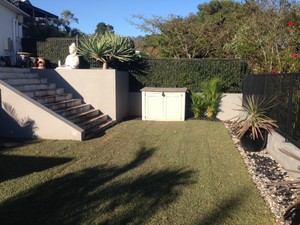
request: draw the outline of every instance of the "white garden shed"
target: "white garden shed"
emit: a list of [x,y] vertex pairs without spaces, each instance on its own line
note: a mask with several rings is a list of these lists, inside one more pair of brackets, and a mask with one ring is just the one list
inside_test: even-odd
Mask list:
[[142,119],[145,120],[168,121],[184,121],[185,119],[186,96],[187,88],[162,88],[150,87],[146,87],[141,89],[142,95]]

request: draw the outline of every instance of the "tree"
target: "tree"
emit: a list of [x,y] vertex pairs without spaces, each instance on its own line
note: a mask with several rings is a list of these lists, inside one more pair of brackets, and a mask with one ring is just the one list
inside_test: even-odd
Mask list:
[[78,18],[75,17],[74,13],[73,13],[69,10],[64,10],[63,12],[62,10],[61,16],[58,21],[59,21],[60,26],[62,31],[65,31],[66,35],[67,36],[71,37],[77,34],[78,33],[78,29],[72,29],[70,26],[71,23],[73,22],[78,23]]
[[103,23],[105,22],[101,22],[97,24],[95,32],[97,34],[113,33],[114,33],[114,27],[111,25]]
[[296,42],[292,43],[293,41],[290,34],[291,34],[290,29],[287,24],[293,14],[299,21],[299,7],[291,5],[289,8],[285,7],[283,12],[283,7],[278,7],[278,2],[270,1],[265,1],[260,4],[254,1],[248,1],[245,5],[250,13],[247,16],[247,20],[239,28],[234,38],[227,44],[226,48],[231,49],[236,57],[245,59],[254,71],[258,73],[262,72],[281,71],[289,71],[291,67],[287,61],[291,61],[290,54],[296,51]]
[[72,29],[70,26],[71,23],[74,22],[78,23],[78,20],[73,13],[69,10],[65,10],[61,13],[61,17],[57,19],[55,18],[25,18],[25,22],[26,28],[24,31],[24,36],[27,37],[33,37],[37,39],[44,39],[50,37],[72,37],[81,34],[80,30],[75,28]]
[[[223,49],[225,43],[226,43],[234,36],[235,28],[234,24],[242,17],[241,4],[233,1],[212,1],[209,3],[202,4],[198,6],[199,11],[197,15],[192,14],[186,17],[174,16],[169,16],[169,18],[155,17],[150,19],[142,16],[134,16],[142,22],[140,24],[132,23],[143,31],[152,34],[146,39],[147,43],[147,49],[154,49],[159,52],[159,56],[175,58],[192,58],[215,57],[222,57],[225,55]],[[149,45],[151,40],[154,41],[153,46]]]

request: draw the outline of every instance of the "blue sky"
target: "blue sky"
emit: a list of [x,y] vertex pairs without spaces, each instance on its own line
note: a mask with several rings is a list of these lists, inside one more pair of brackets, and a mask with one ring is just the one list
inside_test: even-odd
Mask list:
[[74,23],[70,27],[81,29],[80,30],[88,34],[94,33],[96,26],[100,21],[113,26],[116,33],[123,36],[133,36],[144,35],[144,33],[127,21],[132,20],[132,16],[135,15],[141,14],[149,18],[153,16],[161,16],[165,18],[172,14],[174,15],[187,16],[191,13],[197,13],[197,6],[202,3],[208,0],[105,0],[84,0],[86,1],[78,0],[29,0],[33,5],[59,16],[63,10],[69,9],[78,18],[79,22],[78,24]]

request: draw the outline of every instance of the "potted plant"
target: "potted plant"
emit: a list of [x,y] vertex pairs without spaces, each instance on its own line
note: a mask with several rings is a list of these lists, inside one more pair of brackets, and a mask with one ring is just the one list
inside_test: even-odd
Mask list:
[[94,59],[103,63],[103,69],[109,69],[109,63],[115,60],[122,62],[126,62],[134,60],[135,55],[135,49],[133,41],[127,37],[122,37],[113,33],[107,33],[103,34],[98,34],[89,37],[85,37],[80,41],[80,45],[78,49],[78,53]]
[[254,95],[251,95],[246,97],[242,105],[242,110],[246,114],[244,118],[238,121],[238,130],[237,134],[240,139],[241,145],[245,150],[252,151],[260,151],[266,147],[268,132],[269,134],[273,129],[278,127],[276,121],[267,116],[267,111],[274,105],[271,105],[272,99],[267,101],[266,98],[262,98]]

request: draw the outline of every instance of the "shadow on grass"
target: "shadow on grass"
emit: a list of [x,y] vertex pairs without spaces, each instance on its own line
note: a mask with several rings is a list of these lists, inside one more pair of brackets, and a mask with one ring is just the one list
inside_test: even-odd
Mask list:
[[232,217],[233,214],[234,216],[234,211],[239,211],[241,206],[242,207],[243,207],[243,203],[247,201],[248,199],[249,194],[246,193],[249,193],[245,190],[241,189],[236,193],[231,193],[233,194],[229,196],[231,197],[224,198],[220,200],[219,204],[216,204],[215,209],[210,212],[206,213],[206,216],[201,217],[197,222],[192,224],[203,225],[215,225],[224,224],[224,219]]
[[147,159],[153,155],[155,149],[149,149],[141,148],[134,159],[127,164],[117,167],[112,167],[104,165],[85,169],[78,172],[70,173],[62,177],[49,181],[23,193],[15,198],[6,201],[0,204],[0,225],[15,224],[41,224],[45,225],[88,224],[142,224],[153,216],[157,211],[162,210],[169,204],[173,202],[180,196],[181,190],[184,186],[194,183],[193,179],[195,172],[184,168],[178,169],[167,169],[136,174],[136,170],[131,172],[136,175],[131,175],[127,172],[136,168],[144,163]]
[[17,178],[23,176],[27,175],[34,172],[38,172],[57,166],[68,162],[72,160],[72,158],[62,158],[42,157],[24,156],[8,155],[0,154],[0,183],[4,181]]

